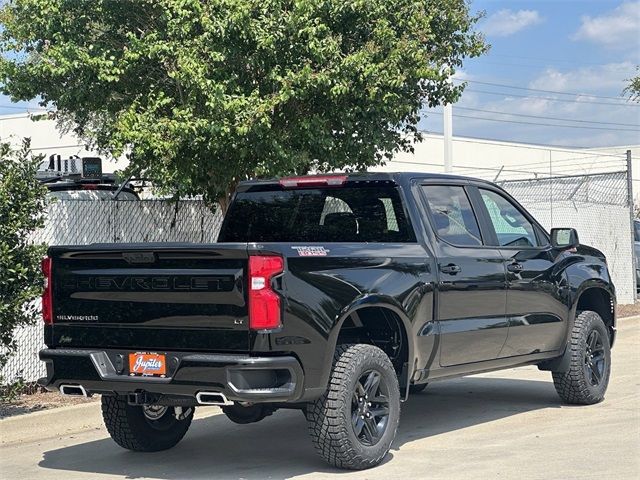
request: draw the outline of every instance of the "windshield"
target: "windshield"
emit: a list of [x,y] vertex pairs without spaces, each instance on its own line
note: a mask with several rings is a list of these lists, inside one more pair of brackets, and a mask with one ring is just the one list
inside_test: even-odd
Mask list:
[[403,207],[397,188],[393,186],[320,188],[251,192],[238,193],[229,210],[218,241],[225,242],[415,242],[416,238]]

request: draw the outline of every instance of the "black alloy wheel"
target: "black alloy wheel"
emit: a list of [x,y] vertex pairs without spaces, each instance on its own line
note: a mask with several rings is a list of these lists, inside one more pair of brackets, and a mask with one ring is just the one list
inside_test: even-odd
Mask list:
[[598,330],[592,330],[588,338],[585,352],[584,365],[586,377],[592,386],[598,386],[603,380],[606,367],[606,358],[603,340]]
[[306,405],[305,412],[311,437],[317,452],[330,464],[339,468],[358,470],[369,468],[379,464],[386,456],[395,437],[400,417],[400,393],[397,374],[387,354],[378,347],[367,344],[345,345],[337,346],[327,389],[322,396]]
[[568,364],[559,363],[558,370],[552,371],[554,385],[558,394],[565,403],[572,404],[590,405],[603,401],[610,377],[611,369],[610,331],[597,312],[585,310],[576,315],[564,356]]
[[389,391],[389,387],[380,372],[372,370],[365,373],[361,376],[356,384],[352,400],[352,425],[356,436],[363,445],[370,446],[377,444],[385,432],[388,423],[389,411],[389,402],[388,397]]

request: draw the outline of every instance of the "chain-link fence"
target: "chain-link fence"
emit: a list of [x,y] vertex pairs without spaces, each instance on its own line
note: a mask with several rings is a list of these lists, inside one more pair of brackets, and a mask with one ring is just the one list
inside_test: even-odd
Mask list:
[[554,227],[572,227],[578,231],[581,243],[595,247],[604,253],[617,291],[618,302],[622,304],[633,304],[636,297],[635,270],[632,228],[632,201],[628,171],[615,172],[586,175],[575,175],[517,180],[508,180],[498,183],[520,202],[547,229]]
[[222,219],[220,212],[214,213],[200,200],[187,200],[174,203],[162,200],[122,201],[97,201],[61,200],[49,205],[47,224],[44,229],[36,233],[34,241],[51,245],[65,245],[99,243],[146,242],[183,242],[206,243],[215,242]]
[[[182,201],[174,203],[161,200],[123,201],[95,201],[61,200],[51,204],[48,209],[47,222],[43,229],[35,233],[33,242],[51,245],[75,245],[95,243],[150,242],[183,242],[206,243],[215,242],[221,225],[222,217],[220,212],[213,213],[202,201]],[[17,328],[14,333],[17,344],[17,349],[0,373],[6,383],[19,378],[29,383],[45,375],[44,363],[38,360],[38,351],[44,347],[43,330],[41,323]]]

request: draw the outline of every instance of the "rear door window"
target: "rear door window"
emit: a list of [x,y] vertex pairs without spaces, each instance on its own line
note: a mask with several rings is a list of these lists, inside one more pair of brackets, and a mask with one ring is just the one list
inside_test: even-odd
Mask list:
[[477,246],[483,243],[477,219],[472,209],[471,204],[463,187],[451,185],[426,185],[422,187],[428,201],[432,224],[438,237],[455,246]]

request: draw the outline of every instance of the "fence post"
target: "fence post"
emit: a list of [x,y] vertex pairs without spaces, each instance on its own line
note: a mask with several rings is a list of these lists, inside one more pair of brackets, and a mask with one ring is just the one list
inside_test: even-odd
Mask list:
[[637,260],[635,256],[635,250],[634,239],[635,235],[634,222],[634,205],[633,190],[632,167],[632,153],[630,149],[626,151],[627,188],[628,204],[630,215],[632,255],[633,275],[632,274],[633,292],[637,302],[637,279],[635,274],[635,270],[637,266]]

